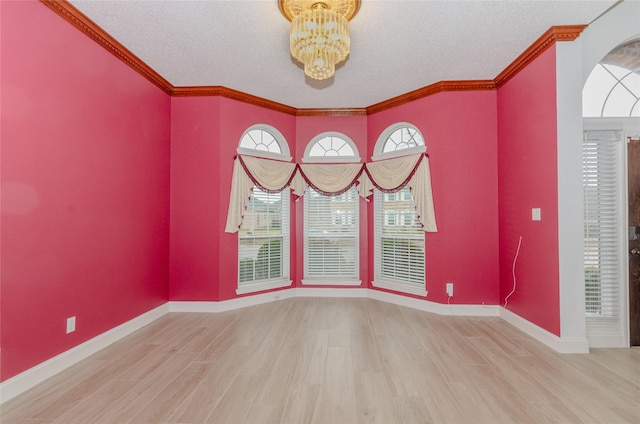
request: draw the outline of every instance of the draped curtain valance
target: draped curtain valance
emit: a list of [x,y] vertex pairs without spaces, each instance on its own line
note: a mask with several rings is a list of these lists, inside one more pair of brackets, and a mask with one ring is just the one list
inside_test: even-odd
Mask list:
[[375,188],[387,193],[399,191],[408,185],[413,195],[416,211],[425,231],[430,232],[437,232],[434,212],[428,158],[424,153],[363,164],[298,164],[241,155],[237,156],[234,161],[232,184],[225,232],[237,232],[242,222],[243,214],[251,195],[252,186],[256,186],[264,191],[273,193],[281,191],[289,187],[296,196],[302,197],[309,187],[325,195],[340,195],[355,185],[360,196],[366,198],[370,196]]

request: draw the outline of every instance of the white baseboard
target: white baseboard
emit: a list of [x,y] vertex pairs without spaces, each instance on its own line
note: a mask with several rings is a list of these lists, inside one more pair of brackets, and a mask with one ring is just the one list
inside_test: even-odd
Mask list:
[[303,287],[295,289],[295,297],[324,297],[347,298],[368,298],[367,294],[370,289],[362,288],[308,288]]
[[218,313],[296,297],[319,297],[368,298],[441,315],[474,316],[498,316],[510,324],[551,348],[561,353],[589,353],[589,343],[587,339],[573,340],[562,339],[506,309],[496,305],[472,305],[442,304],[374,289],[362,288],[313,288],[297,287],[222,301],[171,301],[114,328],[50,359],[0,384],[0,404],[22,393],[58,373],[150,323],[169,312],[191,312]]
[[168,303],[160,306],[118,326],[33,367],[5,381],[0,384],[0,403],[3,403],[24,392],[58,373],[75,364],[115,342],[149,324],[169,312]]
[[494,305],[474,305],[452,304],[442,304],[429,301],[373,289],[369,289],[367,297],[369,298],[410,308],[441,315],[472,316],[498,316],[498,306]]
[[296,288],[289,288],[281,290],[259,294],[246,296],[228,300],[220,301],[172,301],[168,302],[170,312],[188,312],[211,313],[216,313],[228,311],[271,302],[296,297]]
[[587,339],[564,339],[538,326],[516,314],[504,308],[500,307],[499,316],[504,320],[515,327],[554,350],[560,353],[589,353],[589,343]]

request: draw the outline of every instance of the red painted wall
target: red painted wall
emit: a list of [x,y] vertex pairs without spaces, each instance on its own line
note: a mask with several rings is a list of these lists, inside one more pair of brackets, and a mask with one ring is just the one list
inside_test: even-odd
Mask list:
[[[1,6],[1,148],[2,218],[1,253],[1,380],[6,379],[166,302],[168,298],[170,98],[166,94],[40,3],[32,1],[3,2]],[[66,318],[77,316],[77,332],[65,334]]]
[[[409,122],[422,132],[430,159],[432,185],[438,233],[426,233],[426,277],[428,294],[427,299],[435,302],[446,303],[445,282],[454,282],[454,295],[450,302],[458,304],[498,304],[498,226],[496,93],[492,91],[472,92],[447,92],[428,97],[385,111],[369,116],[369,151],[372,152],[379,136],[387,127],[397,122]],[[368,234],[373,243],[373,229]],[[373,262],[371,258],[369,267],[373,270]]]
[[[523,239],[516,263],[516,290],[508,300],[506,308],[558,336],[560,331],[559,302],[558,224],[556,88],[555,69],[555,46],[552,46],[498,90],[498,132],[500,255],[500,301],[504,306],[504,299],[513,289],[512,269],[520,235]],[[531,208],[541,208],[542,221],[531,221]]]
[[219,127],[220,97],[172,97],[171,102],[171,184],[170,291],[171,300],[219,300],[218,275],[220,264],[218,241],[220,234],[219,221],[226,203],[220,197],[220,161],[219,148],[220,142]]
[[[320,132],[339,131],[350,137],[359,148],[362,161],[369,161],[379,134],[391,124],[401,121],[413,123],[424,135],[430,160],[438,232],[426,234],[428,300],[446,303],[445,282],[455,283],[454,304],[500,304],[512,288],[511,266],[519,235],[524,237],[517,268],[518,288],[509,301],[509,309],[553,333],[559,334],[555,90],[555,48],[551,48],[497,91],[441,93],[366,117],[297,117],[220,97],[169,97],[38,2],[1,2],[2,107],[2,238],[1,303],[2,381],[169,300],[216,301],[237,298],[237,234],[224,233],[234,156],[242,133],[253,124],[263,123],[275,127],[287,138],[293,159],[299,162],[309,141]],[[361,287],[369,287],[373,276],[372,204],[361,201]],[[291,277],[297,287],[303,277],[302,226],[303,204],[292,202]],[[77,315],[77,332],[65,335],[65,319]],[[531,207],[541,207],[543,221],[531,222]]]
[[[174,97],[172,101],[171,184],[171,300],[187,300],[218,301],[237,297],[235,293],[238,277],[237,263],[238,241],[237,233],[229,234],[224,232],[230,193],[233,162],[239,142],[245,130],[256,124],[265,124],[273,126],[281,132],[289,144],[292,157],[295,153],[295,117],[268,109],[220,97]],[[296,251],[295,237],[291,239],[292,252]],[[296,220],[292,213],[291,228],[295,228]],[[292,280],[296,280],[295,267],[292,266]]]
[[[250,126],[260,123],[271,125],[281,131],[287,140],[294,160],[300,162],[309,141],[321,132],[334,131],[344,133],[356,143],[363,161],[370,160],[377,137],[388,126],[399,121],[411,122],[423,131],[431,158],[432,177],[439,232],[427,235],[427,272],[428,300],[446,303],[445,282],[452,281],[456,285],[453,303],[472,304],[497,304],[499,290],[497,176],[497,126],[496,91],[443,93],[367,117],[295,117],[224,98],[172,98],[171,223],[171,300],[223,300],[237,297],[237,234],[224,233],[231,181],[233,157],[242,134]],[[360,276],[363,287],[370,287],[373,277],[371,220],[373,215],[370,203],[361,200]],[[303,276],[303,201],[292,202],[291,277],[295,286],[300,287]]]

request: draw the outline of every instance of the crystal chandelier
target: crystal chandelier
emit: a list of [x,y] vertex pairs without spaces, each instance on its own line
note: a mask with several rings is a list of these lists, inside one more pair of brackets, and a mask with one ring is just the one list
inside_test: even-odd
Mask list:
[[356,14],[360,6],[360,0],[279,0],[280,11],[291,22],[290,37],[290,52],[293,57],[304,64],[304,71],[307,76],[317,80],[328,79],[334,75],[336,64],[346,59],[350,49],[349,22]]

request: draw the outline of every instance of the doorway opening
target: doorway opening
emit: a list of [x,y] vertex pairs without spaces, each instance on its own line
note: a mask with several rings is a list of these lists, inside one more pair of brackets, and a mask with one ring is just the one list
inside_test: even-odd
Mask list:
[[583,145],[584,241],[585,308],[588,340],[591,347],[624,347],[640,345],[640,38],[636,38],[617,47],[607,54],[595,67],[584,85],[583,94],[584,137]]

